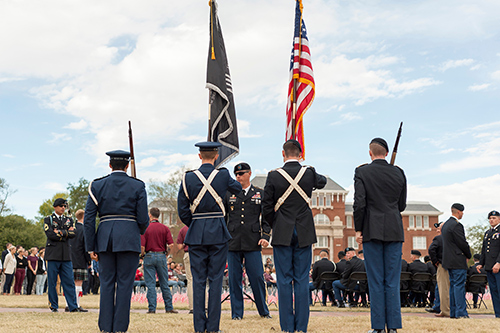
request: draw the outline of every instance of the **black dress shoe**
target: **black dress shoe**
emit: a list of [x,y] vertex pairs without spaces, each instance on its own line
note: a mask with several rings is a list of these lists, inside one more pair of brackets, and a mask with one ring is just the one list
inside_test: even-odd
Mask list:
[[385,333],[385,329],[371,329],[373,330],[369,330],[368,333]]
[[58,309],[51,307],[50,308],[51,312],[58,312]]
[[427,308],[424,310],[430,313],[440,313],[440,311],[438,311],[432,308]]
[[193,310],[189,310],[189,314],[193,314]]
[[65,312],[70,312],[69,308],[67,305],[65,308]]
[[176,310],[175,310],[171,309],[173,310],[168,310],[164,311],[167,313],[176,314],[179,312]]
[[461,316],[455,318],[457,319],[470,319],[470,318],[467,314],[466,316]]
[[154,310],[148,310],[147,314],[154,314],[157,312]]
[[84,310],[80,308],[76,308],[70,311],[70,312],[74,313],[75,312],[89,312],[86,310]]
[[397,333],[397,329],[388,329],[388,331],[386,332],[391,333]]
[[261,315],[262,318],[270,319],[273,317],[269,314],[265,315]]
[[79,312],[88,312],[88,310],[84,309],[80,306],[78,309],[79,309]]
[[233,317],[232,320],[242,320],[242,318],[240,317]]

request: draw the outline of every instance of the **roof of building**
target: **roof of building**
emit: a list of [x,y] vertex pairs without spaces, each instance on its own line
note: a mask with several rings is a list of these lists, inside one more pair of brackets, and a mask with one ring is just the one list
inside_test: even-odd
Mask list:
[[[414,214],[419,214],[436,215],[440,215],[443,213],[433,206],[428,202],[422,201],[408,201],[406,208],[402,213],[407,215]],[[345,207],[345,212],[353,212],[353,202],[346,202]]]
[[[327,178],[327,183],[325,187],[322,190],[341,192],[349,192],[346,190],[333,180],[330,177],[326,176]],[[257,174],[251,181],[252,184],[257,187],[264,188],[266,182],[267,176],[268,175],[262,174]]]

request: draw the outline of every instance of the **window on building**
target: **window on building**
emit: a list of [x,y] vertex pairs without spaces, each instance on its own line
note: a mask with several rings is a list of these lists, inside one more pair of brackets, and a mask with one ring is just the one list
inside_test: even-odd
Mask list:
[[317,224],[329,224],[330,222],[330,221],[327,215],[323,214],[318,214],[314,216],[314,222]]
[[326,207],[330,207],[331,205],[331,194],[327,194],[326,197],[326,201],[325,205]]
[[322,259],[321,258],[319,255],[315,255],[313,259],[313,262],[315,262]]
[[411,215],[409,217],[409,228],[415,228],[415,222],[414,217],[415,216]]
[[416,216],[416,223],[415,227],[418,229],[421,229],[422,227],[422,216]]
[[348,239],[348,247],[351,247],[355,249],[358,249],[358,242],[357,244],[355,236],[349,236]]
[[424,225],[424,228],[429,228],[429,216],[424,216],[423,219],[424,223],[423,227]]
[[425,236],[414,236],[413,239],[413,249],[420,250],[425,250],[427,249],[427,245],[426,238]]
[[353,216],[347,215],[346,218],[346,227],[349,228],[353,228],[352,217]]
[[328,236],[318,236],[317,238],[317,242],[316,247],[319,248],[328,248]]
[[312,206],[317,206],[317,197],[316,195],[312,195]]
[[325,195],[321,194],[319,196],[318,202],[318,206],[324,206],[324,196]]

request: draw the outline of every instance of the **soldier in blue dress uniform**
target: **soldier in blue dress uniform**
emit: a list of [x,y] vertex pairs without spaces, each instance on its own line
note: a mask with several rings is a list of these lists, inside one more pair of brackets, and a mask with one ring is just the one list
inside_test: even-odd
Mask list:
[[244,309],[242,282],[242,269],[244,264],[259,315],[264,318],[271,318],[266,302],[266,294],[261,250],[262,246],[267,247],[269,243],[271,228],[267,221],[261,220],[263,189],[253,186],[250,181],[251,173],[250,165],[246,163],[239,163],[234,168],[234,173],[238,182],[242,185],[243,189],[239,194],[227,194],[225,198],[226,217],[228,224],[228,228],[232,238],[229,244],[228,261],[229,283],[231,299],[231,313],[233,321],[243,319]]
[[[149,223],[146,192],[144,183],[136,178],[129,177],[126,172],[129,164],[130,152],[117,150],[105,153],[110,157],[111,174],[93,181],[89,186],[89,195],[86,206],[84,222],[86,249],[91,255],[93,259],[99,259],[99,274],[101,286],[99,318],[98,324],[101,332],[124,332],[128,329],[130,318],[130,306],[133,284],[141,250],[141,244],[140,235],[144,233]],[[96,216],[99,212],[100,221],[97,232],[95,228]]]
[[[214,163],[218,156],[218,149],[222,144],[215,142],[202,142],[194,145],[200,149],[199,156],[202,162],[199,169],[186,172],[179,190],[178,199],[178,211],[181,221],[189,227],[184,243],[189,245],[189,253],[193,278],[193,319],[195,332],[215,332],[219,331],[221,311],[221,296],[223,274],[228,252],[228,242],[231,238],[224,219],[225,211],[223,200],[227,191],[234,193],[240,193],[242,189],[241,184],[232,178],[226,168],[215,169]],[[209,283],[208,318],[205,312],[205,291],[207,279]]]

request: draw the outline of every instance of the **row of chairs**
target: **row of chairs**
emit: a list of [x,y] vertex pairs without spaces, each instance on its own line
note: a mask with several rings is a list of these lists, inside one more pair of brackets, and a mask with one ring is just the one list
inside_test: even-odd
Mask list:
[[[436,280],[436,276],[429,273],[421,273],[401,272],[401,282],[408,282],[401,284],[409,288],[400,290],[402,302],[403,302],[402,306],[407,305],[414,306],[410,300],[410,292],[417,294],[421,294],[426,306],[430,305],[428,297],[429,292],[434,288]],[[487,284],[487,274],[476,274],[474,275],[468,276],[466,284],[466,292],[472,293],[473,295],[477,295],[479,302],[479,307],[483,304],[487,308],[483,300],[484,292],[481,292],[482,289],[474,288],[474,286],[483,285],[482,291]],[[323,284],[330,285],[335,281],[341,279],[341,275],[337,272],[323,272],[320,276],[320,280],[317,286],[323,286]],[[357,281],[356,285],[363,285],[362,282],[367,280],[366,272],[352,272],[350,276],[348,285],[351,285],[351,281]],[[350,289],[346,289],[345,296],[355,292],[368,293],[367,285],[366,288]],[[319,292],[320,288],[314,290],[313,305],[317,302],[321,302]],[[423,282],[426,287],[422,289],[418,289],[412,288],[412,282]],[[467,300],[467,304],[470,309],[471,306]]]

